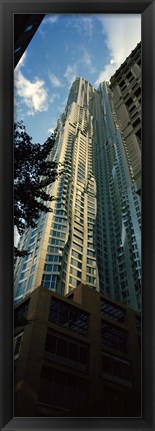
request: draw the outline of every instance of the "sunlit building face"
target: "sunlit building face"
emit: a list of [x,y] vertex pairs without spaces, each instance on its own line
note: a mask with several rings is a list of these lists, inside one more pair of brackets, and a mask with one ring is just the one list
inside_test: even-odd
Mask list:
[[42,284],[46,288],[57,292],[62,295],[67,294],[81,283],[86,284],[92,288],[103,293],[112,298],[128,304],[136,310],[140,310],[141,288],[141,224],[140,199],[137,193],[137,184],[131,173],[131,167],[127,157],[126,142],[119,124],[112,91],[107,83],[102,83],[97,91],[84,78],[76,78],[71,88],[65,111],[58,121],[55,145],[49,157],[53,160],[64,163],[63,173],[57,181],[47,188],[48,193],[57,198],[50,203],[53,213],[41,214],[36,228],[27,230],[21,239],[21,246],[31,252],[28,256],[17,261],[15,271],[15,302],[20,301],[29,293]]

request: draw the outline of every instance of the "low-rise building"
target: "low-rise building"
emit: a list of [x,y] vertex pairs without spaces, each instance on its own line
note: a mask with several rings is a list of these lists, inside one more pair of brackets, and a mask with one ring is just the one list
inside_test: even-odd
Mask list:
[[141,413],[141,349],[140,345],[141,331],[140,327],[141,321],[139,313],[134,311],[128,307],[108,298],[85,285],[81,284],[70,293],[64,297],[42,287],[36,289],[15,308],[15,345],[14,349],[15,369],[15,416],[57,416],[122,417],[139,417]]

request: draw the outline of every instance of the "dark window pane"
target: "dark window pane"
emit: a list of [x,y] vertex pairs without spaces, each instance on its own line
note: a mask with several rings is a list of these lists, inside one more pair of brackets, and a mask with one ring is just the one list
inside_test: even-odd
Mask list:
[[55,301],[54,302],[54,298],[52,298],[51,306],[50,307],[49,320],[55,322],[59,321],[58,320],[58,319],[59,303]]
[[47,366],[43,366],[41,372],[41,378],[49,381],[53,380],[53,370],[52,368]]
[[115,304],[112,304],[105,300],[104,301],[101,297],[101,312],[107,317],[111,317],[109,318],[114,319],[119,322],[123,323],[125,321],[126,313],[124,309],[120,307]]
[[17,307],[19,308],[15,309],[14,314],[14,323],[15,327],[19,325],[17,324],[22,324],[22,321],[24,324],[25,318],[26,320],[29,305],[30,299],[27,300],[21,305]]
[[126,363],[122,364],[123,366],[123,371],[122,369],[123,373],[123,378],[128,381],[131,381],[131,368],[129,364],[124,364]]
[[47,334],[46,338],[45,347],[45,351],[53,353],[56,353],[56,347],[57,337],[53,335]]
[[60,303],[59,313],[58,320],[58,324],[62,325],[63,326],[68,327],[68,309],[67,305],[62,303],[61,305]]
[[14,353],[14,355],[17,355],[19,352],[21,342],[22,336],[24,334],[20,335],[17,339],[15,348]]
[[72,374],[68,374],[68,382],[67,380],[68,386],[76,388],[77,386],[77,381],[78,379],[76,378],[78,377]]
[[77,345],[73,343],[69,343],[68,359],[72,360],[73,361],[78,362],[78,345]]
[[126,352],[128,351],[128,332],[124,330],[123,329],[110,324],[106,322],[102,321],[101,331],[102,337],[102,343],[114,349]]
[[62,372],[59,370],[53,369],[53,382],[57,383],[58,384],[65,385],[66,383],[66,373]]
[[85,365],[89,364],[88,363],[88,349],[84,347],[80,346],[79,355],[79,362]]
[[68,343],[67,340],[64,340],[60,338],[58,340],[57,351],[57,355],[64,357],[67,357],[67,347]]
[[76,331],[78,330],[78,315],[77,311],[70,311],[69,316],[69,329],[73,329],[71,330]]
[[60,325],[70,329],[70,330],[86,336],[88,332],[88,313],[80,310],[74,306],[70,304],[63,302],[63,301],[53,297],[51,301],[50,311],[49,316],[49,320],[54,322]]
[[121,362],[114,359],[112,359],[113,375],[116,377],[122,378],[122,366]]
[[107,373],[111,375],[112,375],[112,367],[111,358],[104,355],[102,357],[102,368],[103,372]]

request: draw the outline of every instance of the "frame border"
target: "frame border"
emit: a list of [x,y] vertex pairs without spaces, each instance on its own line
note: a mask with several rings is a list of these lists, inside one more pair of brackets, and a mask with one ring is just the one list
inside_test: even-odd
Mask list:
[[[1,202],[1,255],[0,270],[2,287],[1,292],[2,297],[0,302],[2,321],[0,327],[2,333],[0,338],[2,345],[0,350],[1,370],[1,423],[1,430],[53,429],[58,430],[71,429],[75,430],[96,429],[110,429],[141,430],[150,431],[155,429],[155,414],[152,409],[155,404],[155,369],[154,365],[155,351],[155,345],[153,336],[155,325],[153,314],[155,303],[155,295],[153,291],[154,274],[155,240],[154,242],[155,230],[154,216],[155,210],[155,198],[153,194],[155,187],[155,174],[153,169],[154,159],[154,151],[153,144],[155,135],[153,120],[155,112],[155,18],[155,0],[97,0],[97,2],[86,0],[73,1],[55,0],[51,5],[51,0],[41,1],[19,0],[15,1],[0,0],[0,13],[2,33],[1,41],[2,77],[0,83],[0,94],[2,94],[1,139],[2,144],[0,150],[1,169],[2,177],[0,194]],[[13,345],[13,223],[13,142],[12,138],[13,124],[13,30],[13,13],[95,13],[141,13],[142,25],[142,97],[143,105],[142,116],[143,148],[142,171],[142,223],[143,227],[142,236],[142,245],[143,257],[142,261],[143,279],[143,362],[142,368],[143,382],[143,400],[142,404],[143,418],[126,418],[108,418],[13,418],[13,363],[12,359]]]

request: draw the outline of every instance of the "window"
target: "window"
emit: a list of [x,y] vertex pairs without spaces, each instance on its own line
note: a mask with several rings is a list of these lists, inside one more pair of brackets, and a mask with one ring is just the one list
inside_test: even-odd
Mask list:
[[[56,406],[68,409],[72,408],[73,409],[86,403],[89,385],[88,380],[66,371],[61,371],[46,365],[44,365],[41,371],[41,375],[39,391],[38,396],[38,401]],[[74,391],[74,396],[72,395]]]
[[[65,364],[69,363],[70,366],[72,366],[72,362],[74,367],[79,368],[86,369],[88,364],[89,354],[89,348],[87,344],[65,334],[62,334],[56,331],[49,329],[47,333],[45,344],[45,348],[44,357],[48,359],[56,360],[57,363],[61,357],[60,362]],[[64,361],[61,359],[64,358]]]
[[94,266],[96,266],[96,264],[95,260],[88,258],[87,259],[87,264]]
[[133,124],[131,125],[134,127],[136,127],[139,123],[140,125],[141,120],[140,122],[140,118],[137,118]]
[[126,313],[125,309],[124,309],[120,307],[115,304],[113,304],[101,298],[101,302],[100,303],[101,307],[101,311],[103,315],[110,318],[122,323],[125,321]]
[[55,238],[49,238],[49,244],[62,245],[64,244],[64,241],[60,239],[59,240]]
[[102,364],[103,376],[105,376],[109,375],[111,379],[113,376],[114,380],[116,378],[122,380],[122,384],[126,382],[131,382],[132,378],[131,373],[131,366],[130,362],[114,356],[106,353],[105,352],[102,356]]
[[27,280],[23,280],[25,281],[19,282],[15,296],[17,299],[17,297],[21,297],[23,294],[26,286]]
[[96,269],[95,268],[89,267],[87,265],[87,272],[90,274],[96,275]]
[[82,263],[80,262],[75,259],[71,258],[71,264],[81,269],[82,267]]
[[30,271],[31,275],[35,270],[36,266],[36,264],[34,264],[31,269],[31,273]]
[[33,27],[33,25],[28,25],[25,29],[24,31],[26,32],[31,30]]
[[[59,256],[57,255],[46,255],[46,261],[54,262],[58,262],[59,260]],[[57,251],[58,253],[58,248]]]
[[26,318],[28,310],[28,306],[29,306],[30,299],[27,300],[16,309],[14,311],[14,323],[15,327],[18,326],[18,323],[24,322]]
[[74,269],[71,265],[70,269],[70,273],[74,275],[76,277],[80,278],[81,276],[81,271],[78,271],[75,267]]
[[27,291],[31,289],[32,287],[32,285],[34,274],[30,276],[29,279],[27,287],[26,291],[27,289]]
[[58,231],[52,231],[51,234],[52,235],[56,237],[65,238],[65,233]]
[[23,272],[21,272],[20,281],[23,279],[27,278],[28,274],[27,270],[28,272],[28,269]]
[[125,103],[128,107],[133,103],[133,99],[131,98],[129,98]]
[[126,76],[127,79],[130,80],[134,78],[132,72],[130,70]]
[[56,287],[56,285],[57,275],[49,274],[51,275],[45,274],[43,274],[42,283],[43,283],[43,287],[47,288],[51,290],[55,289]]
[[139,95],[141,95],[141,88],[138,88],[135,92],[135,96],[138,98]]
[[73,256],[78,259],[81,260],[82,260],[82,254],[79,253],[74,250],[72,250],[72,256]]
[[[65,230],[66,229],[66,225],[64,225],[56,223],[52,223],[53,225],[53,229]],[[52,235],[52,231],[53,233],[52,229],[50,234]],[[61,222],[62,224],[62,221]]]
[[91,283],[96,283],[96,278],[86,275],[86,282]]
[[76,241],[81,244],[83,244],[83,239],[82,239],[76,235],[73,236],[73,237],[75,241]]
[[94,252],[90,251],[92,250],[87,250],[87,255],[93,257],[94,257]]
[[29,244],[30,245],[35,242],[35,239],[36,235],[35,235],[30,239]]
[[80,284],[80,280],[75,279],[75,278],[70,276],[69,279],[69,283],[70,283],[75,287],[76,287]]
[[80,251],[81,253],[83,251],[83,247],[82,247],[78,244],[74,242],[73,243],[73,247],[77,249],[76,250]]
[[18,354],[19,356],[20,346],[21,348],[21,343],[23,335],[23,330],[21,333],[17,335],[14,339],[14,356],[15,358]]
[[55,323],[68,329],[81,335],[87,336],[88,334],[88,316],[89,316],[87,312],[83,311],[72,305],[64,302],[58,299],[53,297],[51,300],[50,310],[49,315],[49,321],[55,322]]
[[58,271],[58,265],[45,264],[44,268],[44,272],[45,271],[55,272]]
[[123,352],[127,352],[128,350],[128,331],[113,325],[107,322],[103,321],[102,322],[101,327],[101,331],[102,343],[109,347],[113,348],[114,349],[119,350]]
[[94,248],[93,243],[87,242],[88,249],[89,248],[93,250]]

